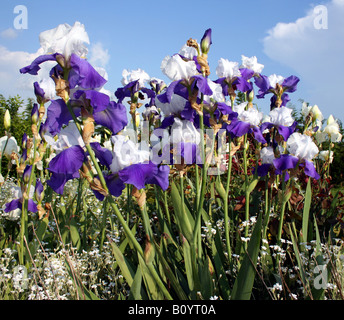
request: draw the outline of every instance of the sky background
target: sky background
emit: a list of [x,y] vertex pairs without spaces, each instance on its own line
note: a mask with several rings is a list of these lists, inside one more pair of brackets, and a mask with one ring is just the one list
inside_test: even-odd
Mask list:
[[[326,118],[331,114],[344,122],[344,82],[342,76],[344,72],[344,0],[313,1],[305,0],[257,0],[235,1],[214,0],[210,1],[198,0],[148,1],[87,1],[46,1],[36,0],[24,1],[2,0],[0,15],[0,93],[6,97],[18,94],[24,98],[33,97],[32,83],[34,79],[27,75],[20,75],[19,69],[31,63],[40,47],[39,40],[40,32],[53,28],[63,23],[74,24],[76,20],[84,24],[90,40],[88,59],[96,66],[104,67],[107,71],[109,78],[105,88],[113,92],[121,86],[122,70],[142,68],[151,76],[166,80],[160,69],[161,62],[165,56],[177,53],[189,37],[200,40],[206,28],[212,28],[212,44],[209,56],[211,72],[210,79],[216,80],[216,67],[219,59],[224,58],[241,63],[241,55],[256,56],[265,67],[262,73],[268,76],[274,73],[285,77],[297,75],[301,80],[295,93],[290,94],[292,105],[301,110],[301,98],[312,105],[317,104]],[[28,16],[28,29],[15,30],[14,21],[18,14],[14,13],[14,8],[18,5],[26,5]],[[319,20],[319,14],[326,14],[315,10],[319,5],[323,5],[327,12],[327,29],[316,28],[314,24],[315,20],[325,27],[325,20]],[[255,100],[261,110],[267,114],[269,97],[265,103],[261,100]]]

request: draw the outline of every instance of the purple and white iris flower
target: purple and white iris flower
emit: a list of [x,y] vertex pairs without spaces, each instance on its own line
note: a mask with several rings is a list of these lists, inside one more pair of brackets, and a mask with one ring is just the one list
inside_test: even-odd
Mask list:
[[254,71],[250,69],[246,68],[239,68],[239,64],[237,62],[233,62],[222,58],[218,61],[218,65],[216,69],[216,73],[219,79],[214,82],[221,84],[224,96],[230,95],[232,91],[238,90],[242,92],[250,92],[253,88],[252,84],[249,80],[254,76]]
[[29,65],[19,70],[23,74],[28,73],[32,75],[37,75],[40,68],[40,64],[49,61],[56,61],[57,65],[51,70],[51,75],[53,75],[57,78],[61,77],[61,72],[64,70],[68,70],[68,76],[69,88],[72,89],[78,86],[85,88],[101,88],[107,81],[92,67],[88,61],[84,59],[88,51],[85,43],[89,44],[89,39],[87,34],[83,25],[77,22],[72,27],[67,24],[63,24],[54,29],[48,30],[40,34],[40,42],[42,50],[44,54],[38,57]]
[[[319,152],[318,148],[310,136],[296,132],[295,132],[287,139],[287,149],[290,154],[283,154],[277,159],[273,160],[273,163],[276,169],[276,174],[282,174],[284,170],[297,168],[295,167],[298,165],[305,168],[304,169],[305,174],[312,178],[319,179],[320,177],[315,168],[312,160]],[[287,174],[286,179],[290,177]]]
[[[24,200],[21,188],[18,186],[13,186],[12,188],[11,186],[12,199],[14,199],[7,203],[6,203],[4,208],[4,212],[8,214],[8,218],[12,220],[16,220],[20,217],[21,213],[22,205]],[[28,211],[35,213],[37,212],[37,206],[35,202],[31,199],[33,197],[34,193],[34,188],[35,187],[31,186],[30,191],[28,203]]]
[[150,152],[147,150],[140,150],[138,145],[123,135],[117,135],[112,137],[113,148],[112,153],[112,163],[110,164],[110,168],[113,174],[111,178],[116,179],[117,175],[122,183],[122,185],[117,179],[117,183],[112,184],[114,188],[112,191],[111,186],[108,185],[111,194],[118,193],[118,189],[123,188],[124,184],[130,184],[134,186],[138,189],[144,188],[146,184],[155,184],[159,186],[164,190],[168,189],[169,182],[168,178],[169,174],[169,167],[165,165],[160,166],[150,161]]
[[260,74],[262,71],[265,65],[258,63],[257,58],[256,56],[248,57],[242,55],[242,63],[240,67],[239,68],[252,70],[255,74]]
[[[187,99],[189,92],[187,87],[192,90],[197,86],[198,91],[206,95],[212,95],[213,93],[210,87],[209,87],[207,79],[201,75],[194,55],[193,59],[181,56],[180,54],[176,54],[172,56],[166,56],[163,60],[161,64],[161,70],[172,82],[167,88],[165,93],[158,96],[157,98],[163,103],[169,103],[174,92],[182,96]],[[187,54],[187,56],[191,56],[190,52],[196,52],[192,50],[184,50]]]
[[297,125],[297,123],[292,116],[292,114],[293,110],[289,108],[285,107],[281,107],[279,108],[275,108],[269,112],[269,117],[262,123],[261,127],[261,131],[263,132],[267,129],[269,129],[273,127],[277,128],[279,134],[283,137],[285,141],[287,141],[290,135],[294,132]]
[[[260,74],[259,76],[255,77],[255,83],[259,89],[257,96],[258,99],[264,98],[266,94],[270,93],[274,94],[271,100],[271,108],[275,108],[274,107],[278,96],[282,101],[280,106],[285,106],[290,99],[288,95],[285,92],[291,93],[296,91],[298,83],[300,79],[293,75],[287,78],[280,76],[274,74],[268,77],[264,75]],[[282,88],[282,92],[279,91],[278,86]]]
[[263,118],[263,113],[252,107],[246,110],[247,103],[245,102],[240,104],[233,107],[233,111],[237,113],[238,117],[233,119],[230,124],[226,128],[231,134],[232,138],[235,137],[240,137],[248,133],[253,133],[256,140],[262,143],[266,143],[266,141],[262,134],[262,132],[259,127]]
[[71,122],[67,127],[61,130],[58,140],[50,139],[47,134],[45,138],[52,146],[56,151],[57,155],[50,161],[47,169],[51,172],[51,176],[47,183],[56,193],[63,194],[64,187],[67,181],[73,179],[80,177],[79,170],[86,159],[86,155],[83,148],[84,144],[75,123]]

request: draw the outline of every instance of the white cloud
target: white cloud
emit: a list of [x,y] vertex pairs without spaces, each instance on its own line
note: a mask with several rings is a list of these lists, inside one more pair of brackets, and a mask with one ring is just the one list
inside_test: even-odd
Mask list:
[[89,52],[89,62],[94,66],[105,68],[109,61],[110,57],[110,56],[107,49],[104,49],[102,43],[98,42],[94,44],[93,44],[90,49]]
[[5,47],[0,45],[0,93],[6,97],[11,95],[12,96],[19,94],[22,98],[34,97],[33,88],[33,84],[35,81],[39,81],[48,75],[50,70],[55,63],[48,61],[41,65],[41,69],[38,73],[38,76],[33,76],[29,74],[21,74],[19,70],[28,65],[37,57],[42,54],[42,49],[40,49],[35,53],[31,53],[23,51],[10,51]]
[[[344,104],[341,95],[343,88],[344,60],[343,62],[344,52],[344,0],[333,0],[325,4],[322,8],[327,9],[327,29],[326,26],[326,19],[321,20],[320,14],[326,14],[326,10],[322,11],[313,8],[304,16],[294,22],[288,23],[278,23],[275,27],[268,31],[268,35],[264,40],[264,52],[272,59],[295,70],[300,77],[306,95],[304,99],[312,104],[318,104],[322,111],[327,116],[331,113],[344,120]],[[319,28],[319,22],[325,27],[326,28]]]
[[18,34],[18,33],[15,29],[11,28],[7,28],[9,29],[4,30],[0,33],[0,37],[4,39],[13,39],[17,38]]

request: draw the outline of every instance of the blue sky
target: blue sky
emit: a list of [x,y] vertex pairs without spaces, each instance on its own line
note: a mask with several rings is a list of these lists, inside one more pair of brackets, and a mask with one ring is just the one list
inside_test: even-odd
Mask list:
[[[264,0],[228,1],[220,0],[206,1],[202,0],[194,1],[136,1],[64,1],[24,1],[2,0],[0,16],[0,92],[6,96],[17,93],[24,97],[33,95],[17,74],[18,66],[34,56],[40,46],[38,38],[40,32],[53,28],[62,23],[73,25],[76,20],[84,24],[91,42],[89,55],[98,55],[96,62],[107,70],[109,78],[106,88],[114,92],[120,85],[122,69],[143,69],[152,77],[165,79],[160,70],[160,64],[164,57],[176,53],[190,37],[200,40],[205,30],[211,27],[213,42],[209,56],[212,80],[216,79],[215,69],[220,58],[241,62],[241,55],[257,56],[258,62],[265,65],[263,72],[266,76],[275,73],[286,77],[293,74],[301,78],[297,92],[291,94],[292,102],[299,110],[302,104],[297,100],[301,98],[313,105],[317,103],[326,118],[331,114],[344,121],[344,105],[341,95],[343,81],[338,74],[344,71],[341,60],[344,55],[344,23],[342,19],[344,12],[344,0],[313,1],[305,0],[280,1]],[[17,4],[25,5],[28,12],[28,28],[24,30],[15,30],[13,24],[16,14],[12,12]],[[323,4],[327,10],[328,28],[320,30],[314,28],[314,8]],[[256,99],[263,112],[268,113],[267,105]]]

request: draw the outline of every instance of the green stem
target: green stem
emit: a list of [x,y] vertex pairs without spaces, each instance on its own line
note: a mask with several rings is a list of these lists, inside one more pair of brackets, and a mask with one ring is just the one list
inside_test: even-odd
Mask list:
[[231,137],[229,133],[229,152],[228,165],[227,178],[225,192],[226,197],[224,201],[224,213],[225,231],[226,245],[228,256],[229,261],[231,261],[231,253],[230,236],[229,215],[228,209],[229,205],[228,206],[229,198],[229,194],[231,175],[232,164],[231,147]]
[[[33,179],[35,175],[35,170],[36,164],[35,164],[37,144],[37,140],[38,139],[34,138],[33,155],[32,166],[30,175],[27,187],[26,192],[27,197],[23,198],[22,207],[21,218],[20,239],[20,254],[18,251],[19,258],[19,262],[24,265],[24,237],[28,238],[28,200],[30,193],[31,186],[33,182]],[[39,132],[41,124],[41,119],[39,119],[37,126],[37,132]]]
[[[198,237],[201,237],[201,229],[200,231],[201,224],[201,217],[203,206],[205,194],[207,177],[207,171],[209,166],[210,165],[206,163],[205,155],[204,140],[204,131],[203,114],[199,114],[200,123],[201,143],[201,154],[203,166],[202,167],[202,178],[200,194],[199,201],[197,208],[196,218],[195,225],[193,233],[193,239],[195,247],[198,242],[199,244]],[[198,249],[198,254],[200,259],[202,252],[200,246]]]
[[281,237],[282,233],[284,216],[285,212],[285,207],[287,202],[285,194],[285,171],[282,176],[282,203],[280,219],[278,228],[277,239],[277,244],[280,245],[281,241]]
[[[249,186],[248,184],[247,165],[247,134],[245,134],[244,139],[244,145],[243,162],[244,166],[245,182],[245,221],[248,222],[249,220],[249,207],[250,193],[247,191]],[[247,222],[245,229],[245,237],[248,237],[249,227],[249,226]],[[246,241],[245,244],[247,244]]]

